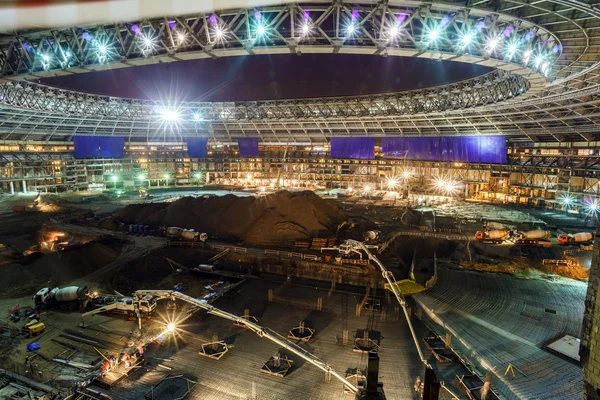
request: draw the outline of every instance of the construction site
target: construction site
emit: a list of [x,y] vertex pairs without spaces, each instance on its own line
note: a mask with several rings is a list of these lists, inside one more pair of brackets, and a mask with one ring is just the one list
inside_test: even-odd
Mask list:
[[600,16],[598,4],[584,0],[496,1],[274,1],[19,0],[0,5],[0,400],[600,400],[600,249],[597,223],[600,210]]
[[[85,193],[3,196],[1,305],[7,312],[1,320],[2,378],[1,398],[70,399],[214,399],[353,398],[373,380],[388,399],[577,398],[584,392],[579,352],[583,313],[595,233],[585,220],[554,212],[469,202],[454,196],[439,196],[434,205],[419,205],[411,198],[389,200],[366,193],[336,198],[317,189],[268,190],[207,186],[191,190],[125,191],[119,198]],[[562,218],[569,229],[561,229],[552,224]]]

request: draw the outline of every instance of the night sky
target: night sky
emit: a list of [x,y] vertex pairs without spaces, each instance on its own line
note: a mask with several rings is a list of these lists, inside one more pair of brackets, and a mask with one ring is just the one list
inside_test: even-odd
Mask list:
[[272,55],[232,57],[175,62],[58,77],[41,80],[44,84],[90,93],[138,99],[189,101],[238,101],[371,94],[416,89],[458,81],[488,72],[489,68],[469,64],[413,58],[328,54],[304,54],[300,55]]

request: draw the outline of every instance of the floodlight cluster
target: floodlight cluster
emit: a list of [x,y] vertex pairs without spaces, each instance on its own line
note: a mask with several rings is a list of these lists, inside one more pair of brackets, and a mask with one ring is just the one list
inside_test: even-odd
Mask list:
[[[405,27],[408,15],[404,13],[388,14],[382,22],[381,34],[369,34],[372,23],[366,20],[362,10],[353,10],[346,13],[339,34],[347,40],[357,40],[361,35],[377,36],[389,46],[398,46],[407,41],[414,43],[423,50],[431,49],[478,55],[482,57],[499,59],[529,67],[548,77],[551,72],[552,65],[559,56],[562,50],[561,44],[547,39],[542,41],[534,29],[523,29],[516,25],[506,24],[499,25],[486,19],[476,21],[469,19],[457,23],[452,14],[427,19],[420,28],[410,27],[410,34]],[[131,24],[129,30],[135,37],[137,50],[145,57],[156,55],[161,43],[168,43],[175,49],[195,43],[192,37],[196,35],[186,26],[178,26],[177,21],[167,21],[168,28],[156,32],[153,27]],[[95,58],[101,63],[113,61],[120,58],[120,44],[103,33],[93,34],[84,30],[79,36],[88,46],[94,49]],[[46,71],[59,64],[64,68],[76,60],[71,53],[60,47],[35,51],[32,46],[25,42],[21,45],[25,51],[32,51]],[[249,40],[256,42],[263,42],[268,38],[275,38],[282,35],[274,34],[277,27],[266,14],[256,11],[252,18],[248,18],[249,32]],[[226,22],[217,15],[213,14],[208,17],[207,41],[212,45],[227,45],[228,36],[235,36],[234,32],[228,32]],[[311,19],[310,11],[304,11],[294,23],[297,27],[295,36],[299,38],[308,38],[319,29],[318,23]]]

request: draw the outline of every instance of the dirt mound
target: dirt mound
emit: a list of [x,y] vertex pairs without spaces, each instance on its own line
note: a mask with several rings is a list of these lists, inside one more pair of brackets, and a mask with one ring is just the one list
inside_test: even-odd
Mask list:
[[238,240],[249,245],[287,245],[299,240],[321,235],[325,232],[335,232],[337,225],[346,218],[344,214],[334,205],[309,191],[291,193],[286,190],[262,197],[239,197],[231,195],[196,198],[186,197],[172,203],[162,203],[129,205],[117,213],[116,217],[125,223],[144,224],[154,226],[177,226],[204,232],[211,236]]
[[110,283],[111,287],[121,293],[129,294],[138,289],[150,287],[154,289],[172,289],[172,286],[168,287],[160,287],[159,282],[175,272],[175,267],[171,265],[167,259],[157,255],[152,254],[135,260],[128,263],[115,274],[111,278]]
[[14,263],[0,267],[0,292],[7,296],[16,294],[35,293],[43,284],[59,285],[68,281],[85,275],[115,260],[119,255],[103,244],[91,242],[82,247],[65,252],[46,254],[40,257],[39,253],[34,256],[26,257],[23,261],[23,265]]

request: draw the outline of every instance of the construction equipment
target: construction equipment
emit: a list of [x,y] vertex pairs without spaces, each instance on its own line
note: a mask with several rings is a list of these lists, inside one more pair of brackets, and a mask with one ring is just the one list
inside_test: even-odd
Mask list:
[[92,297],[86,287],[69,286],[61,289],[57,288],[43,288],[39,290],[33,298],[36,307],[57,308],[64,310],[68,310],[72,311],[77,310],[83,311],[87,306]]
[[415,345],[421,361],[426,367],[430,367],[422,352],[411,321],[405,298],[400,290],[398,285],[395,284],[396,280],[392,272],[386,269],[384,265],[380,262],[378,258],[371,253],[369,249],[364,243],[354,240],[346,240],[345,245],[353,247],[357,250],[362,250],[368,257],[372,261],[378,266],[401,307],[402,308]]
[[582,233],[570,234],[562,234],[558,235],[558,243],[562,245],[567,244],[588,244],[592,242],[594,237],[592,233],[586,232],[580,232]]
[[548,242],[548,238],[550,237],[551,233],[550,231],[541,230],[537,229],[539,230],[534,230],[522,233],[518,233],[515,238],[515,243],[522,244],[534,245],[538,245],[542,242]]
[[[130,297],[121,297],[112,303],[90,311],[82,313],[82,319],[89,316],[106,312],[113,314],[117,314],[126,315],[132,318],[136,316],[136,308],[134,305],[134,299]],[[156,308],[156,301],[151,295],[142,297],[138,302],[137,307],[141,316],[148,316],[153,314]]]
[[489,231],[480,231],[476,232],[475,239],[480,242],[497,243],[497,244],[501,243],[506,240],[510,237],[510,231],[506,230],[493,230]]
[[207,233],[201,233],[197,232],[192,229],[185,229],[177,227],[169,227],[165,229],[165,236],[172,240],[179,240],[197,242],[205,242],[208,238]]
[[36,336],[42,333],[46,328],[45,324],[34,319],[23,326],[22,331],[26,333],[31,337]]
[[368,243],[370,243],[378,241],[380,238],[381,233],[380,231],[372,230],[364,233],[363,237],[365,242]]
[[[254,332],[261,337],[267,338],[282,347],[316,366],[327,373],[332,375],[341,381],[354,392],[357,392],[358,388],[348,381],[328,364],[302,348],[268,328],[261,326],[254,322],[219,309],[211,305],[206,300],[199,300],[192,297],[176,291],[152,290],[140,290],[133,293],[134,301],[136,303],[145,296],[149,295],[153,296],[157,299],[170,299],[171,301],[180,300],[187,302],[197,307],[205,310],[210,314],[233,321],[237,324],[241,325]],[[141,314],[138,314],[138,319],[139,327],[141,330]]]

